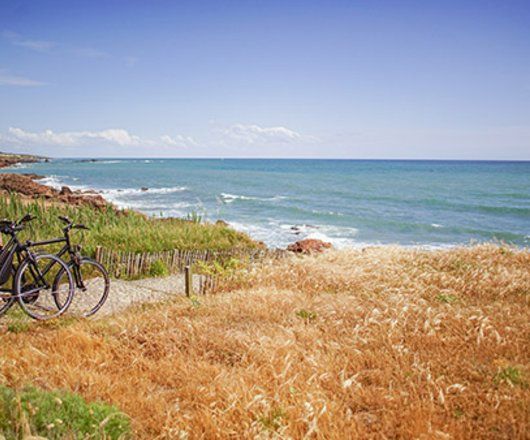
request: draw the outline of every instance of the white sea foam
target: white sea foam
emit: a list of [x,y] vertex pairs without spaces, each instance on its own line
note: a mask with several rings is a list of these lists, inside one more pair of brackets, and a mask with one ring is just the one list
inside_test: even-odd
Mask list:
[[354,247],[367,244],[358,242],[354,239],[358,232],[357,228],[323,225],[297,225],[282,223],[270,218],[267,225],[261,225],[231,221],[229,224],[235,229],[246,233],[255,239],[263,241],[269,246],[282,248],[296,241],[308,238],[318,239],[330,243],[337,248]]
[[10,166],[5,168],[6,169],[10,168],[13,169],[23,169],[28,168],[28,163],[16,163]]
[[[41,179],[38,179],[37,182],[55,189],[60,190],[63,186],[67,186],[74,191],[81,190],[81,191],[91,189],[84,185],[76,185],[70,184],[65,182],[66,179],[69,179],[69,176],[50,175]],[[72,180],[76,181],[79,179],[74,178]]]
[[147,199],[133,201],[129,200],[113,200],[114,204],[121,208],[136,209],[144,212],[148,214],[163,215],[164,217],[179,216],[186,215],[190,209],[196,207],[196,204],[186,202],[162,203]]
[[278,195],[270,197],[263,197],[249,196],[233,194],[225,193],[221,193],[220,195],[223,202],[226,203],[231,203],[237,200],[245,200],[268,201],[274,201],[283,200],[288,197]]
[[145,190],[138,188],[124,188],[102,189],[100,191],[103,196],[115,196],[124,197],[133,195],[144,194],[167,194],[181,192],[188,190],[188,187],[184,186],[176,186],[174,187],[148,188]]
[[[63,186],[67,185],[73,190],[87,191],[90,190],[98,192],[107,200],[120,208],[126,208],[142,210],[151,210],[166,211],[193,206],[187,202],[167,203],[161,204],[160,202],[148,200],[149,199],[138,200],[138,196],[145,195],[160,195],[176,193],[186,191],[188,188],[184,186],[166,187],[158,188],[149,188],[143,191],[141,188],[107,189],[100,189],[91,187],[84,185],[75,185],[65,182],[65,179],[69,179],[69,176],[51,175],[37,181],[40,183],[58,190]],[[78,180],[76,177],[71,180]]]
[[36,181],[42,184],[56,189],[60,189],[63,185],[59,177],[54,175],[51,175],[38,180]]
[[430,225],[434,228],[443,228],[443,225],[435,223],[433,223]]

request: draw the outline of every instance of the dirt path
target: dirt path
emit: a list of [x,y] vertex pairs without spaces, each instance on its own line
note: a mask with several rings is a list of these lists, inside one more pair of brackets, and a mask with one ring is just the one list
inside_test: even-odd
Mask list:
[[111,280],[111,286],[108,298],[104,305],[95,316],[103,316],[112,314],[121,311],[134,304],[156,302],[166,300],[172,296],[185,294],[185,287],[184,276],[181,274],[177,274],[166,277],[141,279],[141,280],[128,281],[115,279]]
[[[91,319],[95,319],[118,313],[134,305],[164,301],[172,297],[185,295],[185,281],[184,274],[177,274],[165,277],[149,278],[131,281],[111,279],[109,295],[103,306]],[[85,292],[77,291],[65,316],[80,316],[98,303],[103,287],[103,279],[92,280],[86,284],[90,285]],[[31,322],[33,321],[19,309],[18,304],[14,304],[13,308],[5,315],[0,318],[0,324],[8,326],[14,322],[24,321]],[[194,275],[194,292],[198,292],[200,281],[199,275]],[[49,307],[55,308],[54,302]]]

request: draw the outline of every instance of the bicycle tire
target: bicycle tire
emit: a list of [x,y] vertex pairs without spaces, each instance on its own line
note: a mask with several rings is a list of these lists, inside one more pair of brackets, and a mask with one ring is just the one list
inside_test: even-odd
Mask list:
[[[78,279],[79,275],[83,276],[80,268],[84,265],[90,265],[98,271],[101,275],[101,279],[96,280],[95,284],[99,284],[102,289],[101,294],[95,293],[94,295],[95,305],[82,313],[80,314],[85,317],[89,317],[98,312],[107,300],[110,289],[110,278],[106,269],[101,263],[94,259],[87,257],[81,257],[79,264],[79,269],[77,272],[75,262],[70,262],[68,266],[74,278],[76,291],[74,297],[73,303],[70,307],[75,308],[84,298],[80,298],[78,302],[76,297],[80,296],[87,290],[82,290],[79,285],[85,282],[83,279]],[[57,276],[54,281],[54,285],[60,281],[60,277],[64,276],[62,271],[57,274]],[[94,286],[91,292],[95,292],[98,286]],[[57,307],[61,307],[61,303],[57,301]]]
[[[55,318],[63,314],[69,307],[74,295],[75,288],[72,275],[70,272],[66,263],[56,256],[48,254],[35,255],[34,260],[25,259],[19,267],[16,273],[15,278],[14,289],[19,305],[23,310],[27,314],[34,319],[39,320],[46,320]],[[21,284],[25,273],[27,269],[34,270],[37,265],[39,260],[45,260],[43,259],[53,260],[54,264],[58,264],[61,270],[66,270],[68,286],[67,296],[61,307],[57,307],[56,299],[58,294],[58,285],[54,283],[50,293],[53,298],[53,306],[57,311],[49,315],[40,315],[35,312],[35,309],[39,308],[50,311],[50,306],[36,304],[38,300],[32,301],[25,300],[24,291],[24,286]],[[39,296],[43,293],[47,293],[39,291],[33,295]],[[33,275],[30,276],[35,279]]]

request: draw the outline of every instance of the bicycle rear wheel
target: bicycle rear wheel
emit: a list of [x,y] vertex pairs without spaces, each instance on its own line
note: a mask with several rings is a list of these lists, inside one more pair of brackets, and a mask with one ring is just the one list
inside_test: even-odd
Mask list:
[[[48,320],[59,316],[65,312],[71,303],[74,293],[74,285],[73,278],[66,264],[59,258],[54,255],[43,254],[41,255],[36,255],[33,260],[27,259],[20,265],[15,277],[14,288],[17,299],[20,306],[28,315],[37,320]],[[66,271],[60,283],[53,282],[61,271]]]
[[[97,261],[87,257],[84,257],[79,260],[79,264],[71,263],[68,266],[74,278],[76,290],[73,300],[69,308],[69,313],[79,316],[89,317],[95,314],[103,305],[107,299],[110,287],[110,281],[109,276],[104,266]],[[65,274],[61,271],[54,283],[61,283]],[[58,299],[57,306],[61,308],[62,304]]]

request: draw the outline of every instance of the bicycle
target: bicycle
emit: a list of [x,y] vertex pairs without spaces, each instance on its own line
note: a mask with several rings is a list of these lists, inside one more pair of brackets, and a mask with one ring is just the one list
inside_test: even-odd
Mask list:
[[[47,320],[60,316],[68,309],[73,298],[75,289],[72,275],[66,263],[55,255],[34,253],[31,249],[44,243],[20,242],[17,234],[24,229],[26,224],[35,218],[28,214],[16,222],[9,220],[0,220],[0,232],[10,236],[10,241],[0,250],[0,286],[5,285],[12,276],[12,288],[0,288],[0,316],[6,313],[13,305],[17,301],[22,310],[31,317],[38,320]],[[64,272],[67,277],[61,277],[61,282],[57,282],[57,275]],[[52,272],[55,267],[60,270],[56,273]],[[14,264],[15,256],[18,264],[16,268]]]
[[[67,217],[59,215],[59,219],[67,224],[63,229],[64,237],[50,240],[46,244],[58,243],[65,242],[64,246],[54,255],[64,261],[64,257],[67,253],[70,259],[66,262],[69,270],[73,276],[76,288],[76,294],[73,302],[69,310],[86,317],[94,315],[103,305],[107,299],[110,288],[110,279],[107,271],[103,265],[96,260],[80,254],[81,246],[72,244],[70,237],[70,233],[72,229],[89,230],[89,228],[83,224],[75,224]],[[54,286],[60,285],[64,276],[67,272],[65,269],[57,273],[57,277],[54,281]],[[58,297],[57,301],[57,307],[63,307],[63,305]]]

